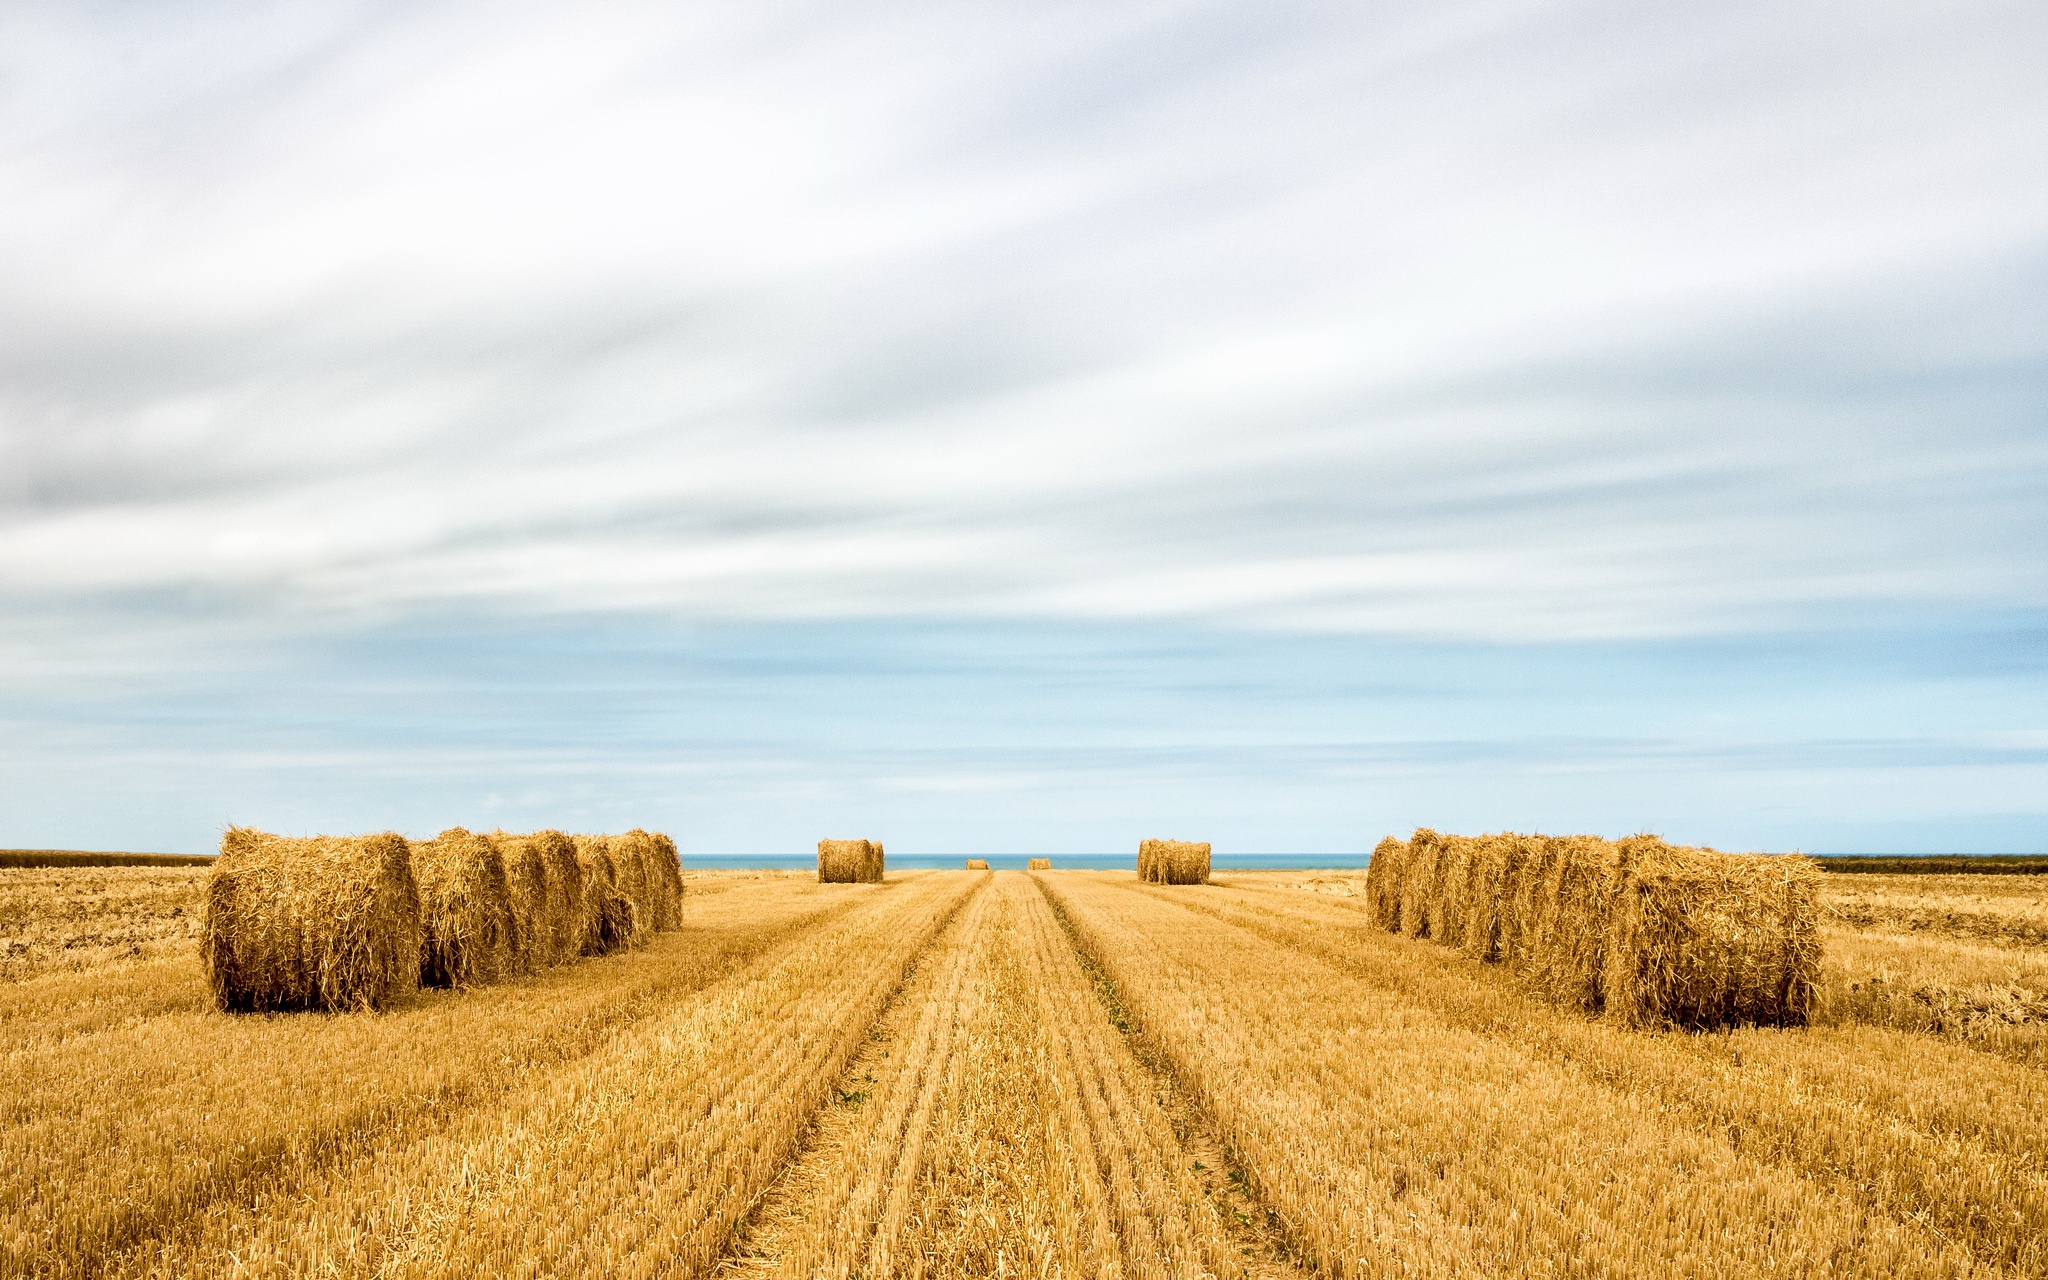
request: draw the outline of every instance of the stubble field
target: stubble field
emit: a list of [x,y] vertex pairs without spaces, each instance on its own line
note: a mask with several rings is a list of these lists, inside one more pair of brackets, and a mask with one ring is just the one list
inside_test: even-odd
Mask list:
[[1826,975],[1815,1026],[1702,1034],[1626,1030],[1556,1008],[1501,969],[1368,927],[1358,873],[1220,873],[1211,886],[1141,886],[1129,872],[911,872],[877,885],[818,885],[807,873],[691,872],[684,927],[629,951],[370,1014],[226,1015],[210,1010],[196,945],[199,869],[0,869],[0,1276],[1415,1276],[2027,1276],[2048,1273],[2048,877],[1831,876]]

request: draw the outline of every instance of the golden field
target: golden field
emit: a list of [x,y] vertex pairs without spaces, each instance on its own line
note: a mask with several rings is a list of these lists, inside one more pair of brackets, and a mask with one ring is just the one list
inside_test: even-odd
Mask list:
[[378,1013],[228,1015],[212,1010],[196,939],[204,869],[0,869],[0,1276],[1750,1276],[2042,1276],[2048,1256],[2048,876],[1828,876],[1825,963],[1814,1025],[1707,1033],[1630,1030],[1559,1008],[1505,970],[1369,924],[1360,872],[1218,873],[1210,885],[1142,885],[1130,872],[893,872],[881,883],[818,884],[810,872],[688,872],[682,927],[628,950],[467,990],[429,990]]

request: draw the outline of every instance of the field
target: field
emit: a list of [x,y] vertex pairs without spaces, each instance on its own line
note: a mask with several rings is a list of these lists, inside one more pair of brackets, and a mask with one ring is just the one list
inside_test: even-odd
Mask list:
[[1211,885],[1144,885],[1128,872],[907,872],[874,884],[819,884],[806,872],[689,872],[684,927],[631,950],[468,991],[429,991],[382,1013],[227,1016],[209,1009],[195,938],[204,869],[149,867],[0,868],[0,1053],[0,1276],[1503,1276],[2032,1276],[2048,1269],[2048,877],[1829,876],[1825,972],[1816,1025],[1700,1034],[1626,1030],[1555,1007],[1500,968],[1367,927],[1361,872],[1219,873]]

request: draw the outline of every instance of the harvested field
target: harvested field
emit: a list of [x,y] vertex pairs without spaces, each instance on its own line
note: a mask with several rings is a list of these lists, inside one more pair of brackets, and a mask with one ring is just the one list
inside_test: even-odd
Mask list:
[[[2048,1078],[2025,1004],[2048,989],[2048,950],[2014,939],[1831,922],[1812,1024],[1699,1032],[1631,1028],[1561,1006],[1515,969],[1378,926],[1360,873],[1217,873],[1206,886],[1144,885],[1129,872],[912,872],[862,886],[819,884],[811,871],[679,871],[690,910],[629,949],[462,990],[422,989],[374,1014],[229,1015],[213,1011],[192,919],[207,873],[139,867],[0,873],[0,948],[31,937],[37,959],[0,980],[0,1276],[258,1276],[1239,1275],[2024,1277],[2048,1271]],[[1930,876],[1917,905],[1897,886],[1868,887],[1898,919],[2030,915],[2025,895],[1966,901]],[[135,933],[141,954],[99,940]]]

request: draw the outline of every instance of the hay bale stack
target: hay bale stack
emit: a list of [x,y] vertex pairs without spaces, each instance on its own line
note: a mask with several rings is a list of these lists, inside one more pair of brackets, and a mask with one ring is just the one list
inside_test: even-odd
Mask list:
[[1205,842],[1186,842],[1174,840],[1143,840],[1139,846],[1139,879],[1150,883],[1184,885],[1208,883],[1210,871],[1211,846]]
[[1812,1013],[1821,965],[1818,907],[1820,872],[1807,860],[1757,854],[1735,855],[1671,846],[1646,835],[1620,842],[1628,875],[1618,887],[1601,985],[1607,1015],[1627,1025],[1670,1023],[1693,1028],[1743,1024],[1805,1025]]
[[573,839],[583,883],[583,905],[579,953],[585,956],[598,956],[612,953],[630,947],[639,935],[640,923],[635,902],[620,889],[616,866],[603,837],[578,836]]
[[[505,863],[514,901],[515,923],[519,930],[515,945],[523,953],[522,966],[530,971],[570,961],[580,955],[582,939],[582,874],[571,839],[559,831],[548,830],[527,834],[495,832],[489,837],[498,848]],[[539,895],[522,886],[532,873],[530,860],[537,860],[541,870]]]
[[965,862],[965,870],[976,870],[985,871],[990,870],[988,860],[980,858],[967,858]]
[[818,877],[820,883],[879,883],[883,880],[884,857],[881,843],[865,840],[821,840],[818,845]]
[[1051,863],[1049,857],[1033,857],[1028,860],[1027,870],[1051,870]]
[[1563,1005],[1603,1014],[1624,1025],[1718,1026],[1748,1023],[1803,1025],[1811,1015],[1819,973],[1818,889],[1820,873],[1804,858],[1685,849],[1645,835],[1614,843],[1594,837],[1491,836],[1463,839],[1419,828],[1409,841],[1382,840],[1366,876],[1368,909],[1379,927],[1460,948],[1473,958],[1512,966]]
[[395,833],[358,837],[283,838],[248,828],[229,828],[208,878],[200,947],[214,1002],[222,1011],[354,1010],[380,1007],[415,991],[419,980],[420,904],[407,842]]
[[450,828],[430,841],[413,844],[413,866],[421,902],[420,985],[427,987],[465,987],[493,983],[508,973],[514,928],[510,890],[503,860],[492,841],[461,828]]

